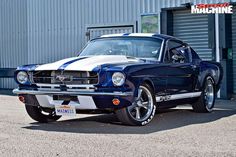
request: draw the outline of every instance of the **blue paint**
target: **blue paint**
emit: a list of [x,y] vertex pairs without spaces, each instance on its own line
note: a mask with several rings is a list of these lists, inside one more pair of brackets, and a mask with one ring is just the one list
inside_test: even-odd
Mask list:
[[37,64],[28,64],[30,65],[26,65],[18,66],[16,70],[19,71],[19,70],[28,71],[32,71],[36,69],[39,65]]
[[64,70],[66,67],[75,62],[86,58],[86,57],[82,58],[78,58],[67,62],[62,65],[57,69],[59,70]]
[[128,36],[132,33],[124,33],[123,36]]

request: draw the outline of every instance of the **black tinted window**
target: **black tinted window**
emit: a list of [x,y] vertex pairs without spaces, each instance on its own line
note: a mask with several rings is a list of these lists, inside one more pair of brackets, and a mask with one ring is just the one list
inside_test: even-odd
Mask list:
[[191,55],[192,55],[192,59],[200,59],[200,58],[194,50],[190,47]]
[[170,40],[167,42],[168,46],[167,44],[167,49],[165,53],[164,63],[165,62],[170,63],[174,63],[173,57],[174,55],[178,55],[179,57],[179,47],[180,49],[182,45],[183,44],[179,42],[174,40]]
[[187,45],[183,45],[183,46],[179,48],[179,53],[181,53],[185,58],[185,62],[192,62],[192,58],[191,51],[190,47]]
[[170,49],[177,48],[182,46],[182,43],[172,40],[171,39],[168,43],[168,48]]
[[168,42],[168,46],[164,61],[168,63],[187,63],[192,61],[192,56],[190,52],[191,51],[189,46],[188,45],[176,40],[177,41],[173,40],[171,40]]

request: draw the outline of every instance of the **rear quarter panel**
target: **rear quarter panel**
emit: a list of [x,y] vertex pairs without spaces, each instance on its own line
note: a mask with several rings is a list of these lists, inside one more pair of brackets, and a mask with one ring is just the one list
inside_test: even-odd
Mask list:
[[200,84],[200,90],[203,87],[204,81],[207,76],[211,76],[213,79],[215,84],[216,92],[219,90],[223,75],[223,69],[220,63],[215,62],[211,61],[201,61],[200,64],[200,72],[198,80],[199,80]]

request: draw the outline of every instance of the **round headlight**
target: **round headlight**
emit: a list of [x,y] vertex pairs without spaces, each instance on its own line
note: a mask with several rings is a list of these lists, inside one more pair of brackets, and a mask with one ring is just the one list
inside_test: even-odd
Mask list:
[[122,86],[124,84],[125,80],[125,75],[123,73],[119,72],[115,72],[112,76],[112,81],[115,86]]
[[26,72],[22,71],[20,71],[19,73],[18,71],[17,77],[17,81],[21,84],[25,84],[28,80],[28,74]]

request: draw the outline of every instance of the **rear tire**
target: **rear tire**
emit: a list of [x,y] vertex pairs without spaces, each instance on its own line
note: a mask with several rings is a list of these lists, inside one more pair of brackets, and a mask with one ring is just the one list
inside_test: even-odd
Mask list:
[[44,123],[56,121],[62,117],[60,116],[58,116],[56,115],[54,110],[49,111],[51,112],[46,112],[42,110],[44,109],[39,106],[37,106],[25,105],[26,110],[29,116],[34,120],[41,123]]
[[144,84],[139,87],[138,98],[134,101],[132,105],[125,108],[120,109],[116,111],[116,114],[119,120],[124,124],[129,125],[142,126],[148,124],[153,118],[155,114],[156,108],[156,103],[152,88],[147,84]]
[[192,105],[194,112],[205,113],[212,112],[212,111],[214,107],[216,95],[214,82],[211,76],[210,76],[206,77],[206,78],[204,82],[204,86],[201,94],[197,101],[194,103]]

